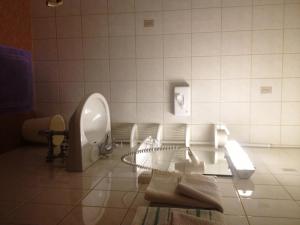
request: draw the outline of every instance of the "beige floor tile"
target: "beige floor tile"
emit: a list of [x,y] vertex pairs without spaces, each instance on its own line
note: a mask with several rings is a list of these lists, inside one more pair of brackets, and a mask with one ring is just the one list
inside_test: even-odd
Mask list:
[[235,178],[234,181],[235,184],[248,185],[254,185],[252,184],[258,185],[256,184],[265,185],[279,185],[278,181],[275,178],[272,174],[258,174],[254,173],[250,178],[251,179],[241,179]]
[[13,212],[15,210],[23,204],[23,203],[4,202],[0,202],[0,222],[8,222],[8,218]]
[[34,188],[15,186],[10,186],[12,187],[6,186],[0,186],[0,201],[19,202],[23,202],[28,201],[40,193],[41,189],[39,188]]
[[94,188],[99,181],[101,181],[102,177],[90,177],[70,176],[56,176],[58,177],[54,177],[54,179],[49,182],[47,182],[40,184],[40,187],[47,188],[56,188],[75,189],[90,189]]
[[291,199],[290,195],[287,192],[282,186],[264,185],[255,185],[252,190],[250,189],[251,192],[252,193],[245,196],[243,190],[239,190],[238,186],[237,186],[240,197],[244,197],[258,199]]
[[218,187],[219,187],[220,195],[223,197],[238,197],[237,193],[233,185],[234,184],[228,183],[217,183]]
[[133,205],[132,203],[131,208],[136,208],[142,206],[149,206],[150,202],[144,199],[144,193],[138,193],[135,199],[134,200]]
[[130,208],[127,213],[121,225],[131,225],[136,213],[136,208]]
[[88,192],[88,190],[78,189],[43,189],[35,198],[30,201],[30,202],[34,203],[55,204],[74,205],[76,205]]
[[132,192],[112,191],[104,191],[92,190],[82,201],[82,205],[87,206],[100,206],[104,207],[123,208],[129,208],[135,197],[137,193],[136,192]]
[[300,186],[285,186],[283,187],[287,190],[294,200],[300,201]]
[[249,225],[246,217],[244,216],[238,216],[226,215],[224,216],[226,225]]
[[236,215],[240,216],[245,214],[241,204],[241,201],[237,198],[222,197],[222,201],[224,209],[224,214],[229,215]]
[[139,185],[137,179],[138,178],[123,178],[111,177],[109,178],[105,178],[101,180],[102,181],[98,183],[95,188],[97,190],[106,190],[125,191],[138,191],[139,189]]
[[232,177],[218,177],[216,178],[218,183],[233,183]]
[[77,207],[58,225],[120,225],[125,215],[127,210],[125,209],[106,208],[94,207],[87,207],[83,206],[85,207]]
[[300,176],[290,175],[278,175],[276,174],[275,176],[282,185],[283,185],[300,186]]
[[128,168],[116,168],[112,169],[109,173],[108,171],[107,177],[116,177],[125,178],[123,177],[128,178],[136,178],[138,177],[138,173],[136,172],[136,168],[132,167]]
[[295,169],[293,165],[292,167],[289,165],[269,165],[269,171],[270,169],[271,173],[281,175],[279,174],[284,175],[298,175],[298,176],[300,175],[300,171],[296,168]]
[[300,208],[296,203],[296,202],[289,200],[281,200],[259,199],[242,199],[242,202],[245,209],[247,215],[250,216],[255,216],[276,217],[296,218],[300,218]]
[[10,219],[12,223],[21,224],[25,224],[46,225],[55,225],[60,221],[71,211],[71,207],[69,206],[55,205],[33,204],[25,204],[16,210],[12,215]]
[[261,217],[248,217],[250,224],[251,225],[298,225],[300,224],[300,220],[298,219],[283,218],[279,218]]

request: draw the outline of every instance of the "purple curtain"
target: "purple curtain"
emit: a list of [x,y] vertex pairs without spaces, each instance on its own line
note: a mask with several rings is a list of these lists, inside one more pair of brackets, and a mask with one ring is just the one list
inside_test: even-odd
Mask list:
[[0,113],[17,112],[27,112],[32,111],[33,107],[33,89],[32,70],[32,66],[31,53],[27,51],[4,46],[0,46]]

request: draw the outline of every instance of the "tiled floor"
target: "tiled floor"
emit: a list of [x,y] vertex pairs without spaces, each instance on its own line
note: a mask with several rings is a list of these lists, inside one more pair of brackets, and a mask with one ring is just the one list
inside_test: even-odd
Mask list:
[[[70,173],[65,171],[63,165],[59,160],[52,164],[45,163],[46,147],[25,147],[0,156],[0,176],[1,180],[0,191],[0,224],[53,225],[130,225],[132,219],[138,206],[149,205],[143,198],[146,186],[137,183],[136,174],[133,168],[120,162],[120,156],[128,150],[126,147],[116,149],[110,158],[100,160],[83,173]],[[227,178],[218,178],[218,182],[221,192],[227,225],[300,225],[300,149],[248,149],[248,153],[256,165],[257,170],[250,180],[243,180]]]

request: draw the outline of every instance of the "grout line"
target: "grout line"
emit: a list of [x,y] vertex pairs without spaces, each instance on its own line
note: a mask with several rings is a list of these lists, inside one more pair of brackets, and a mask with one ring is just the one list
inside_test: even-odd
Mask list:
[[[249,123],[249,127],[248,142],[251,143],[252,143],[252,130],[254,126],[254,124],[252,124],[252,106],[253,102],[251,96],[252,95],[253,81],[256,78],[254,77],[253,76],[253,57],[254,33],[255,32],[251,31],[251,49],[250,64],[250,68],[249,85]],[[251,14],[251,28],[253,28],[254,24],[254,4],[252,5]],[[247,217],[249,225],[250,223]]]
[[284,39],[285,33],[285,4],[283,4],[283,8],[282,23],[283,23],[282,30],[282,50],[281,61],[282,65],[281,72],[281,94],[280,99],[281,97],[280,114],[280,132],[279,130],[280,134],[279,141],[280,145],[282,145],[282,125],[283,102],[283,83],[284,65],[284,45],[285,37]]

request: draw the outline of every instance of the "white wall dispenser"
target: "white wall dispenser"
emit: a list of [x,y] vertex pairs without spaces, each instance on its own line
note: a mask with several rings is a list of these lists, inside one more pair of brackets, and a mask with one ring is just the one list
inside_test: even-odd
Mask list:
[[190,116],[191,112],[191,105],[190,94],[191,96],[190,86],[175,86],[174,89],[174,112],[175,116]]

